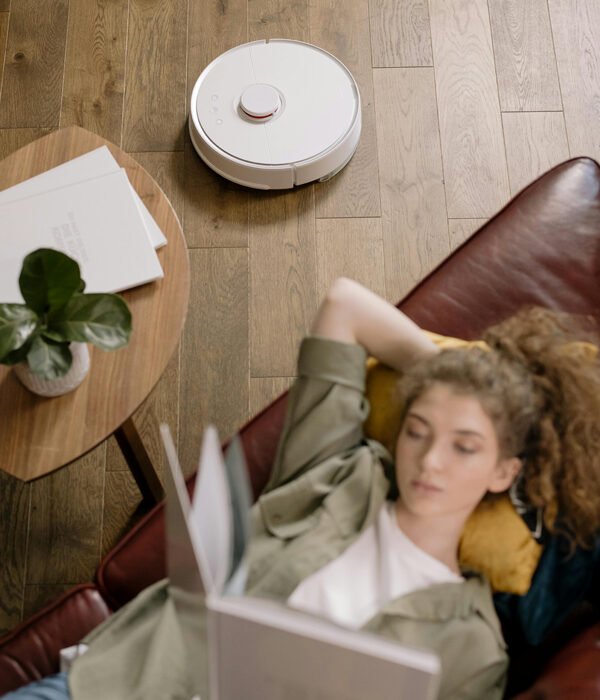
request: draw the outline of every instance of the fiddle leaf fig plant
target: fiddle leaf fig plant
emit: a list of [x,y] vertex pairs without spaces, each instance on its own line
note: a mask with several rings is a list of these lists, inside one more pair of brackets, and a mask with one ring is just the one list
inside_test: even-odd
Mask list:
[[131,313],[125,301],[119,295],[102,293],[86,294],[78,263],[64,253],[51,249],[42,248],[34,251],[25,257],[19,279],[19,286],[25,304],[12,303],[0,304],[0,364],[11,365],[26,361],[31,371],[44,379],[55,379],[66,374],[72,363],[70,342],[89,342],[105,350],[115,350],[128,344],[131,332]]

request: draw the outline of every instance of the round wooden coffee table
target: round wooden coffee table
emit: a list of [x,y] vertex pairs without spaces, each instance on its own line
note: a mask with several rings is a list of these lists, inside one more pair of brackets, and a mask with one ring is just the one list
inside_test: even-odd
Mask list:
[[114,433],[145,498],[154,501],[162,497],[161,485],[131,417],[158,381],[178,343],[182,331],[188,305],[190,273],[186,244],[179,221],[165,195],[149,174],[127,154],[102,138],[78,127],[69,127],[53,133],[22,148],[2,161],[0,169],[0,191],[93,149],[106,145],[120,165],[126,169],[128,177],[169,242],[157,252],[164,271],[164,278],[122,293],[133,315],[133,331],[127,347],[114,352],[104,352],[90,345],[91,369],[83,384],[65,396],[53,398],[37,397],[22,386],[10,368],[0,364],[0,468],[18,478],[28,481],[49,473],[74,460]]

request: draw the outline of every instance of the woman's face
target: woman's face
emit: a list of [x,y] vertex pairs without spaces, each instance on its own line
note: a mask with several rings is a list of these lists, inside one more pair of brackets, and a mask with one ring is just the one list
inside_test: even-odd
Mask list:
[[520,466],[519,459],[501,459],[497,435],[494,425],[477,398],[471,395],[459,393],[449,385],[436,383],[415,400],[408,411],[396,445],[396,471],[401,500],[406,509],[415,515],[428,516],[460,515],[466,519],[487,491],[500,492],[509,487]]

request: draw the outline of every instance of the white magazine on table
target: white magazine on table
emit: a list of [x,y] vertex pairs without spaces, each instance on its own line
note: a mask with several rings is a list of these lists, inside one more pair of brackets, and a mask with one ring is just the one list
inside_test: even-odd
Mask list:
[[4,204],[0,206],[0,302],[5,303],[22,303],[18,279],[24,257],[35,249],[45,247],[57,249],[73,257],[80,265],[82,278],[86,281],[86,292],[117,292],[162,278],[163,270],[140,217],[125,171],[121,169],[114,173]]
[[[435,700],[439,686],[440,661],[434,653],[407,647],[373,634],[348,629],[274,601],[240,595],[245,577],[244,543],[249,539],[249,491],[242,451],[239,443],[234,443],[224,462],[215,428],[209,427],[205,433],[193,505],[190,501],[168,427],[162,424],[161,431],[169,466],[166,472],[167,558],[170,587],[187,651],[189,668],[196,672],[196,693],[207,684],[210,688],[210,700],[363,700],[390,700]],[[204,606],[208,611],[207,629],[196,624]],[[203,669],[199,658],[208,643],[209,669]],[[246,513],[239,511],[245,499]],[[208,685],[201,673],[208,673]]]
[[[107,146],[102,146],[37,175],[0,192],[0,205],[23,199],[67,186],[112,173],[120,171],[120,166],[111,153]],[[129,185],[154,249],[158,249],[167,243],[166,238],[143,202],[131,184]]]

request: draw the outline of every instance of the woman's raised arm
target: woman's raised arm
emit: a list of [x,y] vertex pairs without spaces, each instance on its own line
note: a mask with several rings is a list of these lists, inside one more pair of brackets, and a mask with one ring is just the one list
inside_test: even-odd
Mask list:
[[361,344],[368,353],[390,367],[401,371],[423,356],[438,352],[437,348],[413,321],[391,304],[355,281],[342,277],[334,281],[320,307],[311,330],[312,334],[344,342]]

